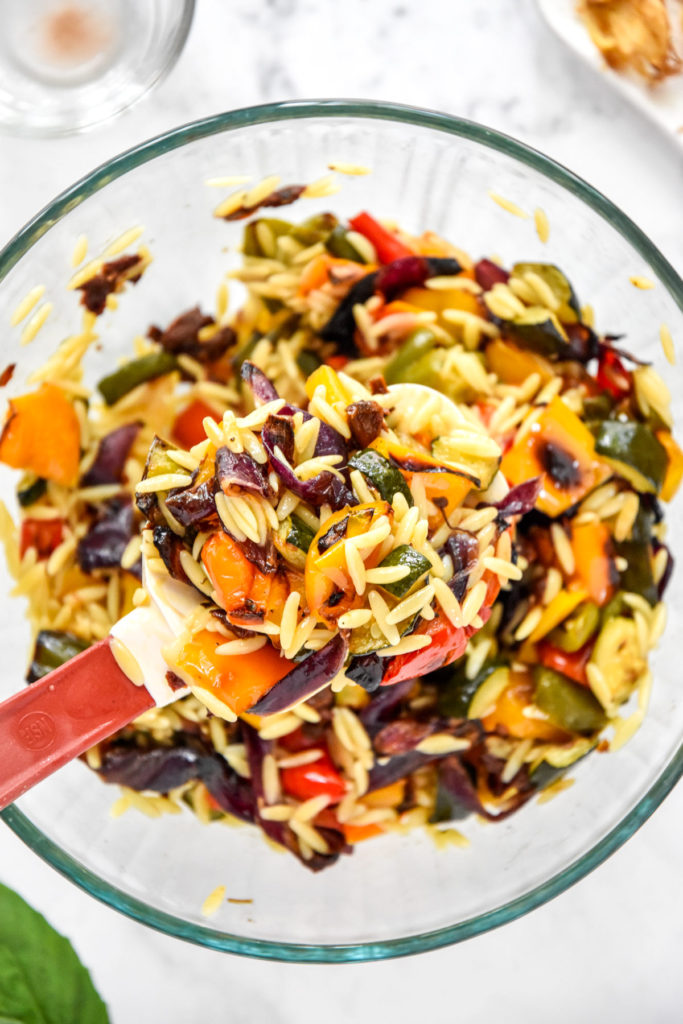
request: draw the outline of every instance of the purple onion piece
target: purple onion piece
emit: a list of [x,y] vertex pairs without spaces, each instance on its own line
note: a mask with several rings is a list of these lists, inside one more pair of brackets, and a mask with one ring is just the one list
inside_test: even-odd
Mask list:
[[665,544],[659,544],[657,550],[663,547],[667,552],[668,557],[666,566],[657,588],[659,601],[662,600],[670,582],[675,566],[675,559],[669,547]]
[[226,447],[220,447],[216,452],[215,462],[216,474],[220,486],[224,491],[228,487],[235,487],[248,492],[265,497],[269,494],[269,487],[266,473],[263,467],[258,464],[246,453],[234,453]]
[[105,436],[99,443],[95,460],[90,468],[80,481],[81,486],[93,486],[108,484],[120,483],[125,463],[128,457],[130,450],[141,427],[141,423],[135,422],[120,427]]
[[272,467],[288,489],[302,499],[318,508],[327,502],[334,511],[357,503],[355,496],[345,482],[326,470],[306,482],[299,480],[290,465],[277,455],[275,438],[265,425],[262,431],[261,439],[270,460]]
[[408,776],[418,768],[438,759],[443,758],[444,754],[424,754],[416,751],[412,751],[408,753],[392,757],[383,764],[375,763],[369,774],[368,792],[380,789]]
[[319,650],[314,652],[298,664],[268,691],[249,711],[261,715],[270,715],[284,710],[304,700],[330,682],[343,666],[348,650],[348,640],[345,634],[339,633]]
[[119,567],[122,555],[133,534],[133,508],[130,499],[116,499],[107,503],[99,517],[85,536],[79,541],[76,554],[79,567],[87,574],[95,569]]
[[[342,455],[343,463],[338,464],[338,468],[343,469],[348,459],[348,451],[347,442],[341,434],[323,421],[319,421],[320,425],[313,456],[336,455]],[[304,422],[314,418],[311,413],[288,404],[280,410],[279,415],[293,416],[297,411],[302,413]]]
[[533,510],[543,485],[543,478],[538,476],[513,487],[504,498],[491,506],[497,509],[503,518],[514,516],[523,515]]
[[217,755],[208,757],[201,762],[200,777],[209,792],[221,809],[243,821],[251,823],[257,823],[257,810],[254,791],[249,780],[241,777],[229,768],[222,757]]
[[[533,788],[518,792],[506,809],[495,814],[487,810],[482,803],[467,769],[460,758],[450,754],[441,763],[439,767],[437,802],[437,813],[439,809],[439,802],[442,804],[441,812],[436,820],[457,820],[471,813],[479,814],[489,821],[501,821],[516,811],[537,791]],[[450,806],[449,813],[444,813],[445,807]]]
[[475,280],[484,291],[489,291],[497,283],[507,283],[510,276],[508,272],[489,259],[482,259],[476,263],[474,268]]
[[449,258],[427,258],[419,256],[409,256],[397,259],[379,269],[375,281],[375,290],[383,294],[386,299],[390,300],[403,291],[411,287],[422,285],[425,281],[434,276],[457,274],[462,268],[457,260]]
[[447,540],[445,544],[445,550],[451,558],[453,565],[453,574],[448,585],[458,601],[462,601],[465,593],[469,575],[476,565],[479,550],[477,538],[465,530],[456,530]]
[[250,389],[257,404],[266,404],[272,401],[276,401],[279,396],[274,386],[264,373],[254,364],[248,361],[244,361],[241,367],[241,378]]
[[153,543],[170,576],[188,585],[192,585],[183,568],[180,556],[185,549],[183,542],[171,529],[165,522],[153,526]]
[[214,498],[216,486],[215,480],[211,479],[194,488],[186,488],[174,490],[169,493],[166,500],[167,507],[177,521],[184,526],[204,530],[218,529],[219,521]]
[[205,755],[203,751],[189,747],[159,747],[148,749],[118,745],[113,745],[104,752],[98,773],[108,782],[127,786],[137,791],[148,790],[160,793],[164,793],[199,777],[201,760]]
[[[408,679],[391,686],[381,688],[361,712],[359,716],[366,729],[370,732],[379,728],[391,715],[412,690],[416,680]],[[386,660],[375,657],[378,663]],[[354,659],[351,664],[357,661],[362,659]],[[349,675],[349,669],[345,674]]]

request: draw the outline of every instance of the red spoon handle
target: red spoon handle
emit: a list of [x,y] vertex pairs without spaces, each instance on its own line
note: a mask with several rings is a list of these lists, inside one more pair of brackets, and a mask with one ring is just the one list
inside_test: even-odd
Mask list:
[[110,650],[110,638],[105,638],[48,675],[0,703],[0,810],[38,782],[98,742],[106,738],[155,704],[146,688],[134,685],[118,666]]

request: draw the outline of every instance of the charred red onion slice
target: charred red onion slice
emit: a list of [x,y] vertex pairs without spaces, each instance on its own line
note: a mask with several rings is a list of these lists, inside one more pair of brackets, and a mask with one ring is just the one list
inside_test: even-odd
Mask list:
[[262,715],[271,715],[282,711],[304,700],[322,688],[334,678],[343,666],[348,650],[348,639],[344,633],[339,633],[318,651],[314,652],[297,665],[278,682],[250,709],[251,713]]

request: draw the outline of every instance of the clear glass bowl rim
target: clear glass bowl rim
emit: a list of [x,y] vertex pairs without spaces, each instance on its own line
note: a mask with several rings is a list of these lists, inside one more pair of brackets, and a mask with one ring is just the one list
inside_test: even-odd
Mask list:
[[[610,200],[571,171],[536,150],[491,128],[453,116],[408,106],[377,101],[328,99],[264,104],[219,114],[181,126],[155,137],[107,161],[67,189],[37,215],[0,252],[0,282],[40,237],[77,205],[129,170],[196,140],[247,126],[287,120],[347,117],[386,120],[462,137],[507,155],[547,177],[582,200],[618,231],[650,265],[677,305],[683,312],[683,279],[641,229]],[[85,868],[37,828],[19,809],[12,805],[0,813],[0,817],[33,852],[89,894],[135,920],[168,934],[209,948],[259,958],[291,962],[334,963],[379,960],[441,948],[505,924],[554,898],[589,873],[620,847],[648,819],[683,775],[683,742],[647,793],[600,842],[552,878],[499,908],[442,929],[383,941],[328,945],[289,943],[250,939],[183,920],[124,893]]]

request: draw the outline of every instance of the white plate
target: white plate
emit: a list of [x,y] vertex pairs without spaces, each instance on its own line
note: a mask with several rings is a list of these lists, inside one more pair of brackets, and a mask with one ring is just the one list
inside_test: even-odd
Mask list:
[[539,11],[558,36],[585,62],[601,73],[605,79],[631,102],[638,107],[654,122],[683,145],[683,73],[673,76],[654,86],[650,86],[638,76],[612,70],[606,64],[577,13],[575,0],[537,0]]

